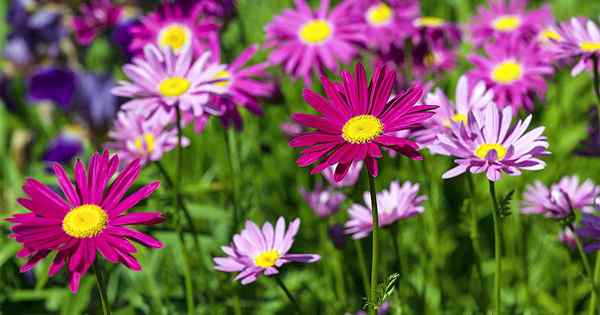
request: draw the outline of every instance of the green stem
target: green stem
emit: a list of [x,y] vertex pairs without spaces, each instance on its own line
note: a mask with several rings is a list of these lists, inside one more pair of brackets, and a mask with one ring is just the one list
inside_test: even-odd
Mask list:
[[282,289],[288,298],[294,305],[296,309],[297,312],[300,312],[300,308],[301,309],[296,299],[291,293],[280,278],[276,276],[274,278],[279,287]]
[[102,277],[102,275],[100,269],[100,265],[98,261],[98,259],[97,258],[94,262],[93,268],[95,273],[98,292],[99,298],[100,298],[103,312],[104,315],[109,315],[111,314],[110,307],[108,303],[108,301],[106,291]]
[[402,260],[399,246],[398,242],[398,238],[397,223],[396,224],[388,229],[389,230],[393,245],[396,258],[396,263],[399,270],[398,272],[403,276],[403,272],[408,271],[404,268],[403,264],[403,260]]
[[596,105],[597,113],[599,121],[600,121],[600,80],[598,70],[598,56],[595,54],[592,55],[593,71],[593,83],[594,93],[597,99]]
[[368,174],[367,175],[369,182],[370,195],[371,199],[372,217],[372,227],[373,231],[372,236],[372,252],[371,275],[370,294],[369,298],[370,302],[369,313],[372,315],[376,314],[377,307],[375,299],[376,298],[377,284],[378,259],[379,251],[379,244],[378,240],[379,234],[379,226],[378,209],[376,191],[375,177]]
[[240,221],[240,210],[237,198],[237,190],[235,169],[233,159],[234,159],[233,148],[232,146],[235,146],[235,134],[230,133],[236,131],[228,131],[228,129],[224,128],[224,134],[226,151],[228,163],[231,192],[231,200],[233,207],[233,220],[232,235],[238,229]]
[[[597,285],[598,281],[598,277],[600,276],[600,253],[599,251],[596,255],[596,259],[595,263],[594,274],[593,279],[595,284]],[[597,301],[597,295],[593,293],[591,300],[589,309],[588,313],[589,315],[593,315],[595,313]]]
[[471,197],[469,204],[469,212],[471,213],[471,217],[470,236],[475,256],[476,272],[479,279],[480,285],[480,294],[479,305],[482,311],[486,310],[487,299],[484,278],[482,268],[482,252],[479,244],[478,221],[478,216],[476,211],[473,205],[476,197],[476,193],[475,186],[472,174],[468,172],[467,176],[469,189]]
[[493,207],[493,211],[494,237],[495,263],[495,293],[496,315],[500,315],[502,310],[501,303],[501,290],[500,286],[501,278],[501,224],[499,216],[499,212],[498,205],[496,197],[494,181],[489,180],[489,188],[490,194],[492,198]]
[[186,301],[187,310],[189,315],[195,315],[195,309],[193,295],[193,285],[191,276],[190,261],[190,256],[186,244],[185,239],[182,233],[179,233],[180,246],[182,247],[182,257],[184,264],[183,268],[184,278],[184,285]]
[[370,292],[368,274],[366,265],[364,252],[361,241],[359,238],[358,240],[354,240],[354,242],[358,256],[358,262],[362,280],[366,296],[368,297]]

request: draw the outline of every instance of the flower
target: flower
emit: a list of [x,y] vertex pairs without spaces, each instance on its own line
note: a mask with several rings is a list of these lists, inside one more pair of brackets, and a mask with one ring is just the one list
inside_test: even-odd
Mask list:
[[311,170],[312,174],[319,173],[328,167],[337,163],[334,179],[339,182],[345,177],[352,164],[364,160],[368,171],[373,177],[378,175],[377,159],[382,156],[380,146],[397,151],[413,159],[423,159],[417,151],[418,145],[413,141],[395,136],[395,132],[412,128],[431,117],[436,106],[422,105],[415,105],[422,95],[422,89],[418,86],[390,99],[393,85],[395,81],[395,72],[384,67],[377,66],[369,84],[368,85],[365,70],[361,64],[356,64],[354,78],[348,71],[342,71],[343,83],[334,85],[326,77],[322,77],[323,86],[327,95],[327,99],[308,89],[304,89],[304,99],[321,115],[303,114],[299,113],[293,114],[292,118],[300,124],[316,129],[315,131],[305,132],[291,139],[289,143],[291,147],[306,147],[297,162],[302,168],[319,161],[319,164]]
[[115,87],[115,83],[111,74],[101,74],[97,73],[80,71],[76,73],[75,89],[71,106],[84,120],[90,128],[95,131],[94,134],[104,134],[115,118],[117,109],[119,105],[119,101],[117,97],[110,92]]
[[588,125],[588,137],[581,142],[579,146],[580,147],[576,152],[576,154],[584,156],[600,156],[600,122],[597,110],[595,106],[592,106],[589,112],[590,119]]
[[317,216],[321,218],[325,218],[338,212],[341,204],[346,198],[344,194],[338,192],[331,188],[325,189],[320,185],[318,183],[314,190],[315,191],[308,191],[303,187],[299,190],[304,199]]
[[129,48],[130,52],[136,55],[140,55],[144,54],[144,49],[146,45],[151,44],[162,49],[169,49],[173,51],[175,55],[180,55],[191,49],[195,56],[203,55],[206,51],[210,51],[215,61],[219,59],[220,50],[218,36],[218,25],[209,20],[201,18],[201,6],[197,5],[187,10],[176,4],[169,4],[165,3],[160,11],[152,12],[141,18],[139,24],[131,27],[130,32],[133,38]]
[[553,18],[549,6],[546,5],[539,9],[528,11],[526,10],[527,0],[488,0],[489,10],[483,6],[479,6],[477,15],[473,18],[473,22],[470,26],[473,40],[476,45],[480,46],[491,39],[495,40],[509,36],[515,36],[523,38],[534,36],[546,26],[551,23]]
[[422,16],[413,20],[413,24],[417,31],[413,34],[412,39],[413,44],[417,45],[423,43],[431,45],[434,44],[449,46],[457,46],[460,42],[462,35],[459,27],[454,23],[450,22],[438,17],[430,16]]
[[246,221],[245,227],[240,233],[233,236],[233,242],[228,246],[223,246],[222,249],[227,255],[226,257],[214,257],[215,269],[224,272],[239,272],[235,279],[238,280],[244,285],[254,282],[261,274],[268,276],[274,275],[278,273],[278,268],[285,264],[290,262],[313,263],[320,259],[320,255],[308,254],[292,254],[288,253],[292,245],[300,225],[300,219],[296,219],[291,222],[286,230],[284,217],[279,217],[275,227],[267,222],[260,228],[254,223],[250,221]]
[[577,75],[583,71],[593,69],[593,64],[592,57],[600,58],[600,30],[595,22],[584,17],[575,17],[559,25],[558,30],[559,40],[555,40],[559,56],[562,58],[579,58],[578,62],[573,68],[571,72],[573,76]]
[[446,172],[441,176],[445,179],[457,176],[465,172],[478,173],[486,172],[487,178],[492,181],[498,181],[503,173],[513,176],[521,175],[521,170],[542,170],[546,163],[538,158],[549,153],[547,140],[542,134],[545,127],[538,127],[530,131],[526,132],[532,118],[531,114],[523,121],[519,120],[515,125],[511,126],[512,110],[509,106],[501,110],[495,106],[487,106],[484,111],[471,111],[468,116],[466,124],[454,124],[451,128],[451,135],[442,134],[438,135],[438,140],[443,149],[456,159],[457,166]]
[[212,96],[212,102],[223,108],[224,114],[220,117],[225,127],[229,127],[233,123],[238,130],[242,128],[242,122],[241,117],[237,109],[238,106],[243,106],[251,112],[258,115],[262,115],[262,109],[258,101],[258,97],[266,97],[271,95],[274,91],[274,87],[273,83],[259,80],[268,76],[266,70],[269,65],[268,63],[261,63],[244,68],[242,68],[254,55],[258,49],[257,45],[252,45],[245,50],[229,65],[223,70],[217,73],[215,79],[223,80],[217,83],[227,90],[222,94],[216,94]]
[[274,48],[269,57],[269,61],[274,64],[281,64],[286,73],[291,74],[293,78],[303,77],[306,83],[311,82],[311,70],[317,73],[322,73],[325,68],[334,72],[338,70],[338,60],[345,64],[350,63],[357,52],[358,44],[364,42],[364,35],[361,31],[362,27],[359,21],[350,13],[348,1],[340,3],[328,14],[329,0],[323,0],[318,10],[314,11],[309,7],[305,0],[295,0],[296,9],[287,9],[280,15],[275,17],[265,28],[266,36],[266,47]]
[[[167,129],[168,125],[173,122],[173,114],[168,114],[160,109],[149,118],[139,112],[131,111],[119,112],[113,128],[109,133],[112,142],[107,143],[105,147],[117,150],[117,154],[124,163],[128,163],[133,160],[139,159],[142,165],[150,161],[158,161],[162,158],[163,154],[177,147],[178,141],[177,130],[174,128]],[[188,146],[190,141],[186,138],[182,138],[182,146]]]
[[80,7],[81,15],[73,17],[72,24],[77,39],[79,43],[86,46],[92,43],[98,34],[102,29],[116,25],[120,18],[123,10],[120,6],[112,4],[110,0],[93,0],[88,4],[84,4]]
[[[419,184],[413,184],[408,181],[404,182],[401,187],[398,181],[393,181],[390,185],[389,190],[384,190],[381,192],[377,193],[377,201],[379,222],[379,226],[382,227],[392,224],[399,220],[410,218],[424,212],[423,202],[426,200],[426,196],[418,196]],[[345,224],[346,234],[352,234],[353,239],[360,239],[369,235],[372,229],[372,206],[369,192],[365,192],[363,196],[365,205],[357,204],[352,205],[349,209],[350,220]]]
[[198,118],[197,125],[202,126],[201,122],[206,114],[217,115],[223,114],[220,110],[209,106],[209,93],[223,93],[227,90],[216,77],[224,70],[224,66],[217,64],[208,65],[208,61],[210,53],[206,52],[200,56],[197,60],[193,61],[193,54],[191,49],[186,49],[183,53],[176,55],[169,49],[161,49],[150,44],[144,50],[144,59],[138,58],[134,59],[132,64],[128,64],[123,67],[124,74],[133,82],[121,81],[118,86],[112,89],[113,94],[126,97],[134,98],[121,106],[125,110],[141,110],[148,116],[161,107],[166,108],[169,113],[174,106],[178,106],[188,121]]
[[[385,315],[389,313],[391,308],[390,303],[386,301],[381,305],[378,307],[377,311],[377,315]],[[367,315],[367,312],[361,310],[357,312],[356,311],[355,315]],[[346,313],[346,315],[350,315],[352,314]]]
[[345,247],[346,241],[346,236],[344,232],[344,228],[342,224],[337,223],[328,228],[328,234],[332,242],[337,249],[342,249]]
[[367,45],[371,48],[385,52],[388,52],[391,45],[396,45],[404,39],[410,36],[415,30],[412,21],[419,13],[419,6],[417,1],[411,0],[379,1],[381,0],[359,0],[352,2],[351,9],[361,22]]
[[600,187],[597,186],[589,179],[579,185],[579,178],[576,176],[567,176],[562,178],[559,182],[554,184],[549,188],[539,181],[537,181],[527,187],[524,196],[521,212],[527,214],[540,214],[550,218],[561,219],[565,218],[571,215],[574,210],[578,209],[587,213],[593,212],[595,199],[600,194]]
[[515,115],[520,107],[524,107],[528,111],[533,111],[534,101],[534,95],[543,100],[546,90],[546,83],[543,75],[553,74],[553,69],[549,63],[548,55],[535,43],[526,44],[514,37],[506,40],[500,40],[493,44],[484,45],[488,58],[477,55],[470,55],[468,58],[475,67],[466,74],[474,81],[483,80],[494,93],[494,100],[500,107],[513,106]]
[[51,141],[42,157],[42,159],[46,164],[50,166],[55,163],[65,164],[70,163],[72,159],[83,152],[83,132],[76,126],[67,127],[67,128]]
[[439,41],[433,44],[428,44],[425,40],[415,46],[412,51],[412,65],[415,76],[416,77],[422,80],[429,74],[437,73],[441,73],[452,70],[455,66],[457,57],[457,52],[455,47],[450,47],[441,43]]
[[421,145],[426,146],[432,153],[443,154],[449,154],[438,144],[437,135],[442,133],[449,134],[453,123],[466,123],[469,111],[474,110],[482,111],[486,106],[491,106],[493,95],[492,90],[487,90],[484,82],[480,81],[470,88],[468,80],[466,76],[461,76],[458,81],[455,94],[455,102],[450,101],[440,88],[436,88],[434,92],[427,94],[424,99],[425,103],[440,105],[435,111],[435,115],[430,119],[425,121],[422,128],[415,131],[411,134],[415,137],[415,141]]
[[131,254],[138,250],[130,243],[130,239],[148,247],[161,248],[163,243],[151,237],[126,226],[139,224],[150,225],[162,222],[165,218],[158,212],[137,212],[128,214],[124,213],[154,192],[161,184],[157,181],[146,185],[127,197],[123,197],[140,173],[141,167],[139,161],[134,161],[125,168],[109,186],[108,183],[117,170],[119,159],[116,155],[109,158],[108,150],[102,154],[96,153],[91,157],[87,172],[81,160],[75,163],[75,186],[59,163],[54,165],[54,171],[66,200],[47,186],[34,179],[27,179],[23,188],[28,197],[17,200],[20,204],[31,212],[24,214],[16,214],[7,220],[13,223],[11,237],[24,246],[17,254],[17,257],[29,257],[28,261],[20,268],[21,272],[28,271],[53,251],[58,252],[49,269],[49,275],[54,277],[65,265],[70,275],[70,290],[76,293],[81,278],[95,261],[97,251],[109,262],[122,264],[135,271],[141,270],[141,266]]
[[342,180],[338,181],[335,180],[335,170],[337,167],[337,163],[325,169],[321,172],[323,176],[327,181],[331,185],[336,188],[351,187],[355,185],[360,175],[363,165],[363,161],[358,161],[357,163],[353,163],[349,168],[346,175]]
[[291,138],[303,132],[302,126],[295,122],[291,121],[286,121],[280,124],[280,128],[282,132],[286,137]]
[[575,250],[577,246],[577,242],[575,234],[569,227],[565,227],[559,234],[559,240],[565,245],[572,250]]
[[594,252],[600,250],[600,242],[593,242],[600,239],[600,217],[590,214],[584,212],[581,222],[582,227],[576,229],[576,234],[583,239],[589,243],[584,247],[586,252]]
[[74,93],[75,87],[75,75],[71,70],[59,68],[39,68],[28,79],[27,84],[29,99],[36,101],[40,101],[47,100],[55,102],[60,107],[64,110],[68,108]]

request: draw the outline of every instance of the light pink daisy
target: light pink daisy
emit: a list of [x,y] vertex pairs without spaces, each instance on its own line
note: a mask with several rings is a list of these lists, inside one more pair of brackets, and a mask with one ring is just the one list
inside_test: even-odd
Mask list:
[[592,57],[600,58],[600,30],[597,24],[593,21],[583,17],[576,17],[560,24],[558,31],[559,39],[555,40],[561,58],[579,58],[578,62],[572,69],[571,74],[576,75],[585,70],[592,70],[593,66]]

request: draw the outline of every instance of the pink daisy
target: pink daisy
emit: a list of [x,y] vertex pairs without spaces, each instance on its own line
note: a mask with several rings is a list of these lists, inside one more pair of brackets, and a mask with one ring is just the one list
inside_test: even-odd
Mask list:
[[561,58],[579,58],[578,62],[572,69],[571,74],[576,75],[585,70],[592,70],[593,66],[592,57],[600,58],[600,30],[596,23],[584,17],[576,17],[560,24],[558,31],[559,36],[555,42]]
[[88,4],[82,4],[80,8],[81,15],[73,17],[72,23],[76,38],[79,43],[83,45],[87,45],[91,44],[101,30],[116,25],[122,15],[123,9],[122,7],[111,3],[111,0],[93,0]]

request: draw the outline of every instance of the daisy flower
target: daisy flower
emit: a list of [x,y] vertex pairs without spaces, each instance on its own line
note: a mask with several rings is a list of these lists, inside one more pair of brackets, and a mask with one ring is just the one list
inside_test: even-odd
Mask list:
[[361,64],[356,64],[354,78],[348,71],[342,71],[343,83],[333,84],[325,77],[321,77],[327,99],[309,89],[304,90],[304,98],[320,115],[295,113],[292,118],[299,123],[316,130],[302,133],[289,141],[291,147],[306,147],[297,162],[302,168],[317,162],[311,173],[316,174],[337,163],[334,178],[338,182],[344,178],[353,164],[364,160],[368,171],[371,176],[378,176],[377,159],[382,157],[381,147],[397,151],[413,159],[423,159],[417,151],[418,146],[414,141],[395,136],[396,132],[412,128],[431,117],[436,106],[424,105],[415,105],[422,95],[422,89],[418,86],[390,99],[396,75],[394,71],[381,66],[377,66],[369,84],[367,81],[365,69]]
[[416,78],[423,80],[430,74],[441,73],[452,70],[456,66],[457,52],[456,47],[451,47],[444,44],[440,41],[430,44],[423,40],[421,43],[416,45],[412,50],[412,70],[414,73]]
[[146,185],[127,197],[123,197],[140,174],[141,166],[139,161],[132,162],[120,173],[109,186],[109,181],[116,172],[119,164],[119,158],[115,155],[110,158],[107,150],[103,154],[95,153],[91,158],[87,170],[81,161],[76,162],[74,170],[75,176],[75,186],[59,163],[54,165],[54,170],[64,198],[42,183],[34,179],[28,179],[22,188],[28,197],[17,200],[20,204],[31,212],[24,214],[16,214],[7,220],[13,223],[11,237],[24,246],[17,254],[17,257],[29,257],[28,261],[21,267],[21,273],[31,269],[41,260],[54,251],[58,252],[49,268],[49,275],[54,276],[65,266],[70,276],[70,288],[72,292],[77,292],[81,278],[95,261],[97,251],[109,262],[122,264],[135,271],[142,270],[139,262],[131,255],[138,251],[129,241],[134,241],[150,248],[161,248],[163,244],[152,237],[128,227],[128,225],[152,225],[162,222],[165,218],[158,212],[138,212],[126,214],[126,211],[151,195],[161,184],[157,181]]
[[539,127],[526,132],[532,118],[531,114],[523,121],[519,120],[515,125],[511,126],[512,116],[512,110],[509,106],[501,110],[495,106],[487,106],[484,111],[471,111],[468,116],[466,124],[454,124],[451,128],[451,135],[442,134],[438,135],[439,144],[453,157],[458,165],[443,174],[444,179],[454,177],[466,172],[477,173],[485,172],[487,177],[491,181],[498,181],[503,173],[513,176],[521,175],[521,170],[542,170],[546,163],[538,158],[549,153],[547,140],[542,134],[545,127]]
[[488,42],[492,39],[496,40],[506,36],[526,38],[534,36],[553,20],[552,13],[547,5],[535,10],[526,11],[527,0],[488,0],[489,9],[483,6],[479,6],[477,15],[473,17],[473,22],[470,26],[472,39],[477,46],[481,46],[483,43]]
[[[174,128],[167,128],[174,120],[173,114],[168,114],[160,109],[150,117],[147,117],[143,114],[137,111],[124,111],[119,112],[113,128],[108,134],[112,141],[106,144],[106,147],[117,150],[117,154],[121,159],[123,163],[128,163],[134,160],[139,159],[142,165],[152,161],[158,161],[162,158],[163,154],[177,147],[178,143],[177,130]],[[182,146],[188,146],[190,141],[186,138],[182,138]]]
[[337,168],[337,164],[331,166],[327,168],[321,172],[323,176],[327,181],[331,185],[336,188],[351,187],[355,185],[359,178],[363,167],[363,163],[364,162],[360,161],[352,164],[348,170],[346,176],[342,180],[338,181],[335,180],[335,169]]
[[82,4],[80,8],[81,14],[82,15],[73,17],[72,23],[76,38],[79,43],[83,45],[87,45],[91,44],[98,34],[100,32],[104,29],[116,25],[119,21],[123,12],[123,7],[113,4],[112,4],[110,0],[93,0],[88,4]]
[[565,228],[559,232],[559,241],[572,250],[576,250],[577,246],[577,242],[575,233],[568,227]]
[[551,218],[562,219],[571,215],[573,211],[577,209],[589,213],[594,211],[594,203],[600,192],[600,187],[596,186],[589,178],[580,185],[578,176],[567,176],[562,178],[559,182],[554,184],[549,188],[539,181],[537,181],[527,187],[524,195],[521,212],[527,214],[540,214]]
[[534,105],[534,97],[544,98],[547,86],[543,76],[553,74],[553,69],[549,63],[548,55],[534,42],[526,44],[516,38],[512,38],[485,45],[487,56],[471,55],[467,58],[476,67],[467,73],[470,79],[476,81],[483,80],[494,93],[494,100],[500,107],[511,106],[516,110],[512,111],[516,114],[519,108],[523,107],[528,111],[532,112]]
[[301,187],[300,192],[306,202],[318,217],[325,218],[338,212],[341,204],[346,198],[344,194],[338,192],[331,188],[325,189],[318,183],[314,190],[315,191],[308,191]]
[[458,25],[438,17],[430,16],[422,16],[413,20],[413,26],[418,30],[413,34],[412,41],[415,44],[419,44],[425,42],[429,44],[438,43],[454,46],[460,43],[462,34]]
[[588,243],[584,248],[586,252],[594,252],[600,250],[600,242],[597,241],[600,240],[600,217],[590,214],[584,212],[581,222],[582,227],[576,229],[576,234],[583,239]]
[[[427,197],[418,195],[419,189],[419,185],[407,181],[401,186],[397,180],[391,183],[389,190],[384,190],[377,194],[377,203],[379,222],[379,227],[387,226],[399,220],[406,219],[424,212],[423,203]],[[365,205],[357,204],[352,205],[348,211],[351,219],[345,224],[346,234],[352,234],[353,239],[360,239],[370,235],[372,228],[372,215],[370,193],[366,191],[363,196]]]
[[261,275],[271,276],[279,273],[278,268],[285,264],[290,262],[313,263],[320,259],[320,255],[308,254],[292,254],[288,253],[293,244],[295,235],[297,234],[300,225],[300,221],[298,218],[292,221],[286,230],[284,217],[280,217],[277,221],[275,229],[271,223],[267,222],[261,228],[251,221],[246,221],[245,227],[240,233],[233,236],[233,242],[228,246],[223,246],[222,249],[227,255],[226,257],[217,257],[213,258],[216,270],[226,272],[239,272],[235,279],[238,280],[244,285],[254,282]]
[[571,74],[574,76],[585,70],[589,70],[593,69],[592,57],[600,58],[600,30],[595,22],[583,17],[576,17],[560,24],[558,31],[561,40],[556,42],[559,52],[560,58],[579,58],[578,62],[572,69]]
[[482,110],[492,102],[493,94],[491,90],[486,89],[485,83],[481,81],[477,82],[473,87],[469,87],[469,83],[466,76],[461,76],[458,81],[455,94],[455,102],[450,101],[441,89],[437,88],[432,92],[427,94],[423,101],[428,104],[436,104],[439,106],[435,111],[435,115],[430,119],[422,123],[423,127],[415,131],[411,134],[415,137],[415,141],[421,145],[425,146],[434,153],[441,154],[448,154],[438,144],[437,135],[441,133],[449,134],[453,123],[466,123],[469,111],[472,110]]
[[223,113],[209,104],[210,93],[224,93],[227,88],[216,78],[224,70],[224,66],[217,64],[209,65],[209,53],[205,52],[197,60],[193,60],[193,53],[191,49],[187,49],[177,56],[169,49],[161,49],[152,45],[147,45],[144,50],[144,58],[134,58],[133,63],[125,65],[122,70],[131,81],[120,81],[118,86],[112,89],[113,94],[134,99],[122,105],[122,109],[143,111],[148,117],[160,108],[166,108],[169,113],[174,106],[178,105],[188,122],[194,119],[201,119],[205,114],[218,115]]
[[166,4],[158,11],[152,12],[141,18],[139,23],[130,29],[132,40],[129,46],[129,50],[132,54],[140,56],[144,53],[144,48],[149,44],[165,49],[169,49],[173,51],[175,55],[183,54],[190,48],[197,57],[205,52],[210,50],[215,61],[219,59],[220,50],[218,36],[218,25],[208,20],[201,18],[201,6],[195,5],[191,9],[187,10],[176,4]]
[[389,51],[391,45],[396,45],[409,36],[415,31],[412,21],[419,13],[419,5],[417,1],[411,0],[379,1],[381,0],[359,0],[353,2],[352,10],[362,23],[367,45],[371,48],[385,52]]
[[287,9],[280,15],[275,17],[266,27],[266,46],[273,49],[269,57],[269,61],[274,64],[280,64],[286,73],[290,74],[295,78],[303,77],[306,83],[311,81],[312,72],[320,74],[325,68],[335,73],[338,69],[338,60],[345,64],[349,64],[357,52],[359,43],[364,42],[364,36],[360,22],[351,13],[349,9],[349,2],[342,2],[329,12],[329,0],[322,0],[319,9],[314,12],[304,0],[295,0],[296,9]]

